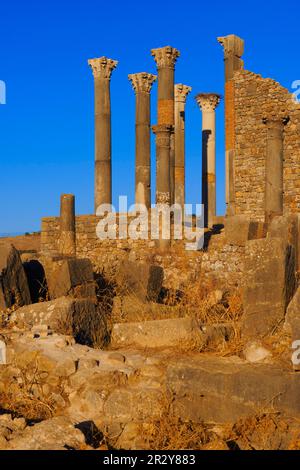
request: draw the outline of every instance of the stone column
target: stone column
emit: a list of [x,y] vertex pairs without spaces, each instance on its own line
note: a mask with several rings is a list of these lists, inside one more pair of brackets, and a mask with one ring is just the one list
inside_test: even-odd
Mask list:
[[175,175],[175,185],[174,202],[180,205],[184,211],[185,199],[185,105],[187,96],[191,91],[191,87],[181,84],[175,84],[175,140],[175,167],[174,171]]
[[158,96],[157,119],[158,125],[163,124],[174,126],[174,74],[176,61],[180,54],[178,50],[170,46],[151,50],[151,53],[155,60],[157,65],[158,77]]
[[[162,211],[166,213],[167,206],[170,206],[171,199],[170,190],[170,151],[171,135],[173,127],[170,125],[164,124],[160,124],[152,127],[153,132],[156,136],[156,205],[161,207]],[[163,239],[163,231],[160,219],[159,224],[159,237],[158,246],[162,249],[167,249],[170,245],[170,240]]]
[[136,157],[135,164],[135,203],[146,205],[147,209],[151,208],[151,164],[150,141],[150,93],[152,85],[157,77],[151,74],[143,72],[135,74],[128,75],[128,77],[131,82],[136,95],[136,121],[135,125],[136,133],[136,144],[135,153]]
[[270,222],[276,216],[283,215],[283,135],[284,125],[287,121],[281,118],[272,118],[270,119],[266,118],[262,121],[266,124],[267,132],[266,166],[265,169],[265,222]]
[[202,204],[204,204],[204,218],[205,226],[209,227],[213,226],[216,213],[216,132],[216,127],[215,110],[220,101],[220,95],[211,93],[201,93],[196,96],[196,100],[202,111]]
[[95,212],[100,204],[112,204],[112,190],[111,167],[111,117],[110,94],[110,80],[112,71],[116,68],[118,62],[114,60],[104,57],[91,59],[88,62],[92,69],[94,78],[95,94]]
[[178,50],[170,46],[165,46],[165,47],[151,50],[151,53],[155,60],[157,65],[158,77],[158,94],[157,121],[158,125],[163,125],[172,126],[170,129],[170,153],[169,157],[170,161],[170,203],[172,204],[174,201],[175,173],[175,146],[174,137],[172,134],[174,131],[175,117],[174,94],[174,81],[175,63],[180,54]]
[[170,151],[170,143],[172,127],[171,125],[162,124],[151,127],[153,131],[156,136],[156,204],[166,204],[170,205],[170,157],[169,159]]
[[218,42],[223,46],[224,50],[225,76],[225,143],[226,147],[225,158],[225,178],[227,215],[234,215],[235,211],[235,199],[234,176],[235,141],[235,118],[234,95],[234,81],[233,83],[234,72],[244,68],[244,63],[241,58],[244,52],[244,41],[236,35],[228,35],[227,37],[218,37]]
[[68,256],[76,256],[76,239],[75,216],[75,196],[71,194],[62,194],[60,202],[60,228],[59,251],[61,255]]

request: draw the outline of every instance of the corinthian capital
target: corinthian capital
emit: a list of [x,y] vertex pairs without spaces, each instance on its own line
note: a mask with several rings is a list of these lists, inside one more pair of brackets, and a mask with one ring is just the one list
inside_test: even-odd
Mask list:
[[158,68],[168,67],[169,68],[174,68],[177,59],[180,55],[180,52],[176,49],[170,46],[165,46],[165,47],[154,49],[151,50],[151,54],[154,58],[156,62]]
[[214,111],[220,102],[221,99],[221,95],[213,93],[199,93],[195,98],[198,104],[202,111],[210,111],[208,112]]
[[217,39],[219,43],[223,46],[225,55],[226,56],[232,55],[241,58],[244,52],[244,40],[235,35],[227,35],[229,36],[222,37],[218,37]]
[[110,79],[111,77],[112,72],[116,67],[118,63],[119,62],[105,57],[100,57],[102,58],[97,58],[88,60],[88,64],[89,64],[92,70],[94,78],[101,78]]
[[128,78],[131,82],[135,93],[143,92],[148,93],[150,93],[152,86],[154,82],[157,78],[157,76],[149,73],[143,72],[139,73],[133,74],[128,75]]
[[185,103],[186,101],[187,95],[191,92],[192,88],[188,86],[181,84],[176,84],[174,88],[175,96],[175,101]]

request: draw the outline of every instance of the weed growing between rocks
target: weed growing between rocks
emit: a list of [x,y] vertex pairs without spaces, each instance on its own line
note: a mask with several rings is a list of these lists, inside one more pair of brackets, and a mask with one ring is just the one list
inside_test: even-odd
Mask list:
[[16,359],[10,366],[6,366],[1,372],[0,403],[0,412],[8,412],[17,417],[21,417],[25,418],[27,422],[39,422],[50,418],[59,412],[60,406],[65,404],[63,397],[64,393],[64,385],[62,380],[55,385],[55,392],[51,391],[48,383],[49,379],[49,372],[43,368],[39,361],[39,357],[36,352],[35,357]]

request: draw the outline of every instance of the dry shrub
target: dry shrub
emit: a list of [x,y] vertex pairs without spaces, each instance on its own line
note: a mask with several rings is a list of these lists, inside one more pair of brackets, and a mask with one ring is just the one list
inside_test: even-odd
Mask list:
[[256,414],[239,420],[233,427],[228,439],[232,448],[234,449],[249,450],[277,450],[287,448],[289,440],[289,425],[287,421],[281,417],[279,412],[273,411],[260,411]]
[[174,415],[172,407],[173,407],[173,398],[166,392],[162,399],[162,412],[159,419],[151,423],[141,424],[140,429],[140,433],[144,442],[143,448],[151,450],[199,450],[208,443],[216,440],[217,436],[202,423],[194,423],[191,421],[186,422]]
[[[33,360],[20,362],[16,359],[9,368],[13,373],[8,375],[2,382],[0,394],[0,411],[3,410],[7,411],[18,417],[23,417],[29,422],[38,422],[53,417],[58,410],[58,407],[55,401],[51,396],[46,394],[44,388],[47,382],[49,376],[48,372],[40,369],[38,352]],[[62,381],[57,388],[57,393],[63,396],[64,390],[64,385]]]
[[196,318],[205,324],[213,324],[239,321],[243,312],[241,292],[238,290],[226,292],[223,295],[221,300],[215,303],[212,298],[213,294],[217,291],[216,287],[212,281],[209,283],[204,283],[201,277],[196,283],[187,287],[183,295],[178,308],[184,312],[185,316],[191,316]]
[[184,422],[179,418],[170,416],[167,413],[162,416],[160,420],[150,424],[146,427],[143,428],[145,443],[146,448],[150,450],[199,450],[210,441],[210,435],[206,428],[201,424],[197,424],[190,422]]

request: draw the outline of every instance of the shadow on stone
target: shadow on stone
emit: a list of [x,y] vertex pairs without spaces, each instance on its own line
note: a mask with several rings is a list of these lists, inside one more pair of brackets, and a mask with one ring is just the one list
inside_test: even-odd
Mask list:
[[31,297],[32,303],[36,303],[42,300],[47,300],[48,288],[44,268],[41,263],[37,260],[30,260],[30,261],[23,263],[23,265],[27,279]]

